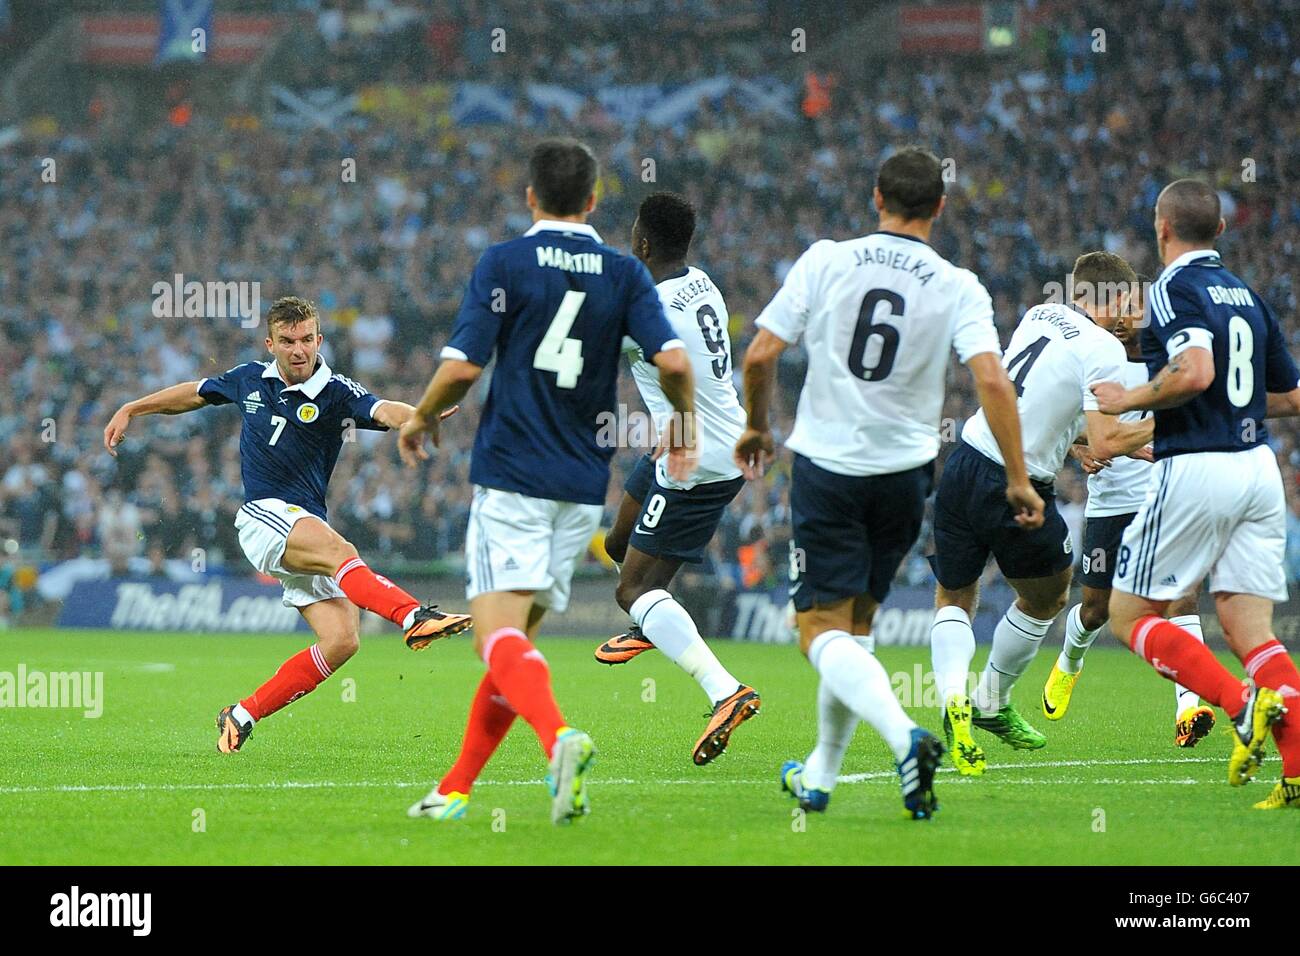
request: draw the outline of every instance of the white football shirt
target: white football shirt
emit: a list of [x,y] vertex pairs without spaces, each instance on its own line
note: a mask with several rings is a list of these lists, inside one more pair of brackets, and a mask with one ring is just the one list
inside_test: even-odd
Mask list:
[[[728,311],[720,293],[704,271],[689,266],[683,274],[670,277],[656,285],[666,314],[676,336],[684,342],[695,378],[695,420],[700,466],[686,482],[674,481],[667,473],[667,455],[657,462],[657,479],[666,488],[687,489],[696,485],[735,478],[741,475],[733,460],[734,447],[745,427],[747,418],[734,387]],[[660,384],[658,369],[626,338],[634,381],[655,423],[656,435],[660,435],[674,411]]]
[[[1084,517],[1100,517],[1137,513],[1143,504],[1154,464],[1126,456],[1114,458],[1111,466],[1088,478],[1088,497]],[[1149,376],[1147,366],[1143,361],[1127,361],[1121,381],[1127,389],[1147,383]],[[1123,422],[1136,422],[1152,415],[1150,411],[1133,411],[1120,414],[1119,419]]]
[[758,325],[792,345],[802,338],[808,361],[806,378],[799,398],[795,426],[785,445],[830,472],[860,476],[901,472],[934,460],[940,448],[940,422],[949,349],[963,362],[982,352],[1001,353],[989,294],[972,272],[951,265],[924,241],[895,233],[878,232],[847,241],[818,240],[795,262],[778,292],[756,320]]
[[[1121,381],[1128,360],[1123,346],[1112,333],[1095,324],[1087,314],[1069,304],[1045,304],[1032,307],[1020,321],[1006,350],[1005,367],[1016,388],[1026,468],[1033,479],[1053,483],[1072,444],[1085,430],[1085,410],[1097,411],[1097,402],[1089,387],[1100,381]],[[963,426],[962,439],[990,459],[1005,464],[982,408]]]

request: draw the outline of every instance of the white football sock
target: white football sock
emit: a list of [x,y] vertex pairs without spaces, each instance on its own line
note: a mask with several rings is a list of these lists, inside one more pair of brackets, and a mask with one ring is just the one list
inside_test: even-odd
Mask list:
[[829,791],[833,790],[846,752],[850,744],[859,722],[857,715],[834,695],[823,678],[819,683],[817,700],[818,722],[818,737],[816,745],[806,761],[802,776],[804,785],[809,788]]
[[911,731],[916,725],[907,715],[897,700],[884,667],[875,657],[843,630],[831,630],[819,634],[810,644],[808,657],[829,691],[856,715],[877,730],[892,750],[897,760],[902,760],[911,749]]
[[1089,631],[1084,628],[1081,621],[1081,612],[1082,604],[1072,606],[1067,615],[1063,648],[1058,658],[1057,665],[1063,673],[1076,674],[1081,670],[1084,656],[1101,629]]
[[[1204,644],[1205,640],[1200,620],[1198,614],[1170,617],[1170,622],[1191,633],[1199,641]],[[1195,692],[1176,683],[1176,717],[1189,707],[1197,707],[1200,703],[1200,698]]]
[[972,698],[975,708],[983,714],[993,714],[1008,704],[1012,688],[1029,664],[1055,619],[1041,620],[1031,617],[1013,603],[995,628],[992,648],[986,666],[981,674]]
[[741,684],[721,664],[703,640],[689,614],[666,590],[657,589],[645,593],[635,601],[629,612],[633,622],[638,625],[647,639],[698,682],[713,703],[731,696]]
[[241,725],[244,724],[252,725],[256,723],[255,719],[252,716],[244,707],[241,703],[237,703],[232,710],[232,715]]
[[970,693],[968,687],[970,668],[976,649],[975,637],[968,614],[958,606],[947,606],[937,610],[931,631],[932,666],[941,709],[946,707],[947,700],[954,695],[965,697]]

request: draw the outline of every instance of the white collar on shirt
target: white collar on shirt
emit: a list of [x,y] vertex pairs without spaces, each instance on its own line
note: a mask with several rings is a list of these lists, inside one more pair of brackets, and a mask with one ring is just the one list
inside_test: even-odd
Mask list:
[[[286,386],[280,392],[300,391],[310,399],[314,400],[329,381],[333,373],[323,358],[318,358],[318,364],[316,369],[310,377],[302,383]],[[284,381],[279,373],[277,363],[273,360],[265,366],[262,377]]]
[[524,235],[532,236],[541,231],[553,231],[575,233],[589,237],[598,242],[604,242],[593,226],[585,223],[549,220],[542,219],[535,222]]

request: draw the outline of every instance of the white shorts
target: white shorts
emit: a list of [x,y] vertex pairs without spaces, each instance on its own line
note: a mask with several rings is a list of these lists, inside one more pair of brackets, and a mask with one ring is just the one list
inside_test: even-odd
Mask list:
[[241,547],[248,559],[259,572],[278,578],[283,586],[283,605],[287,607],[302,607],[322,601],[346,596],[331,575],[296,574],[285,569],[282,562],[288,535],[295,521],[311,515],[306,509],[276,498],[264,498],[245,503],[236,514],[235,523]]
[[1288,599],[1284,564],[1286,540],[1286,505],[1283,484],[1274,453],[1264,444],[1248,451],[1191,453],[1163,459],[1156,464],[1143,506],[1124,533],[1115,568],[1113,588],[1157,601],[1174,600],[1193,590],[1209,572],[1211,591],[1250,594],[1281,601]]
[[512,492],[475,486],[465,544],[468,600],[487,592],[510,591],[533,591],[535,604],[561,613],[568,607],[573,571],[600,524],[603,511],[602,506],[535,498]]

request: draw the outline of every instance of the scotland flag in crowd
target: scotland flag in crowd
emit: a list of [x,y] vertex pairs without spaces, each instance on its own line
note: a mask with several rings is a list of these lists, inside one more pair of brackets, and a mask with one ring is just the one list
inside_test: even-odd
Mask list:
[[155,65],[186,60],[199,62],[206,58],[211,34],[214,0],[160,0],[160,27],[158,48],[155,58]]

